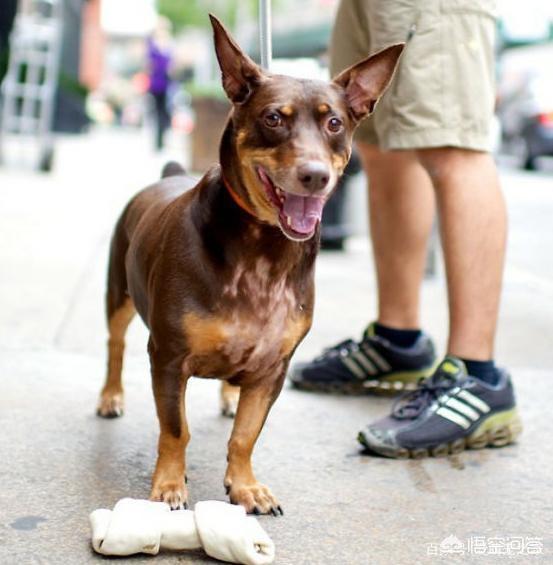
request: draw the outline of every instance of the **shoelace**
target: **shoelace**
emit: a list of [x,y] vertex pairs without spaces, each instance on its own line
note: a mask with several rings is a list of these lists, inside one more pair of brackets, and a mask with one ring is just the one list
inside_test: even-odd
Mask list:
[[417,417],[433,402],[442,394],[452,388],[457,384],[459,378],[459,374],[450,374],[438,371],[432,377],[425,379],[421,379],[416,390],[408,392],[397,399],[392,408],[392,416],[397,419],[413,419]]

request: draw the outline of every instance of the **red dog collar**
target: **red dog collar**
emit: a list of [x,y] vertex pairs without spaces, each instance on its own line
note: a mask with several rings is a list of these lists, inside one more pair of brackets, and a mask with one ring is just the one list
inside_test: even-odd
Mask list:
[[225,186],[227,190],[231,197],[238,206],[251,215],[255,217],[256,215],[254,211],[250,207],[240,196],[232,187],[225,177],[226,176],[222,175],[222,179]]

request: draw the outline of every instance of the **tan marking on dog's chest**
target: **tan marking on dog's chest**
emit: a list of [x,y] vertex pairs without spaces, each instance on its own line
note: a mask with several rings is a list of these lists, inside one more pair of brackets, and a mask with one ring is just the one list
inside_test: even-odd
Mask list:
[[194,313],[187,313],[183,319],[183,328],[191,356],[220,356],[236,370],[251,372],[261,371],[276,364],[290,353],[304,334],[310,322],[300,310],[293,290],[287,286],[285,277],[272,281],[270,274],[270,263],[264,259],[259,259],[252,268],[247,269],[241,264],[237,265],[233,277],[223,289],[220,304],[214,308],[217,313],[207,316],[200,316]]
[[217,350],[228,338],[228,327],[224,320],[214,317],[202,317],[195,313],[186,313],[183,318],[183,327],[189,350],[195,355],[204,355]]

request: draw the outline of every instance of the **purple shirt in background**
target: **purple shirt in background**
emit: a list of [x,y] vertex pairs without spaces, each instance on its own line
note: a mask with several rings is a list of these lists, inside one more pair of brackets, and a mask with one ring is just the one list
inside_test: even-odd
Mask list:
[[149,91],[153,94],[162,94],[167,91],[170,81],[168,71],[171,60],[171,54],[169,50],[164,50],[158,46],[151,37],[148,41],[147,52],[149,64],[149,76],[150,80]]

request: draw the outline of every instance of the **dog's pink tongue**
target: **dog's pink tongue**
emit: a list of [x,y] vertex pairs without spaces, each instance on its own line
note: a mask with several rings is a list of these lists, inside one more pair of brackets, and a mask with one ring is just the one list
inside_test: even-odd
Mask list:
[[295,231],[299,233],[306,234],[311,233],[315,228],[317,221],[321,220],[324,201],[324,197],[308,196],[298,196],[287,192],[283,205],[282,211],[285,216],[289,226]]

